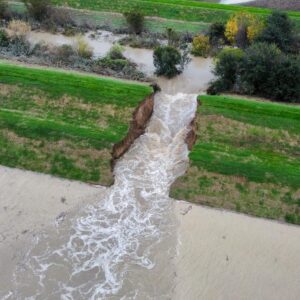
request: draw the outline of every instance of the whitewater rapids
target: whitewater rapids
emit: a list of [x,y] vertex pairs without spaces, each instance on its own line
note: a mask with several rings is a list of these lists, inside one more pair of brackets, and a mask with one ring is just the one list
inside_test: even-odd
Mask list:
[[14,274],[15,289],[7,294],[15,299],[151,299],[155,298],[164,299],[170,298],[175,276],[171,261],[175,255],[177,242],[176,229],[176,219],[173,213],[173,201],[169,197],[169,188],[176,178],[185,172],[188,162],[188,150],[185,141],[189,126],[195,115],[197,107],[196,95],[184,94],[169,95],[160,93],[155,96],[154,112],[144,134],[138,138],[127,153],[115,165],[115,183],[97,204],[90,205],[54,230],[37,236],[32,248],[26,254]]

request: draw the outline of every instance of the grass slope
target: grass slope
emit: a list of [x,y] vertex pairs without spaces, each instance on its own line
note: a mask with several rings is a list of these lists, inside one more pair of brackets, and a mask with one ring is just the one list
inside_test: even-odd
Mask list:
[[116,80],[54,70],[45,70],[19,66],[0,61],[0,164],[12,167],[16,167],[55,175],[71,179],[104,184],[110,184],[112,180],[110,169],[111,150],[113,144],[121,140],[127,133],[133,111],[140,101],[153,91],[150,87],[144,85],[124,82]]
[[[80,25],[84,25],[89,24],[91,27],[96,26],[113,29],[127,28],[127,24],[125,19],[122,14],[117,14],[113,12],[100,11],[90,10],[70,9],[69,12],[76,24]],[[172,28],[179,32],[185,32],[198,33],[208,29],[210,23],[198,22],[184,22],[180,20],[176,20],[159,18],[146,17],[145,22],[145,29],[150,32],[157,33],[161,33],[165,32],[166,28]],[[12,11],[19,13],[24,13],[26,9],[24,4],[20,2],[9,2],[9,6]]]
[[[270,14],[271,10],[265,8],[249,7],[245,7],[234,5],[225,5],[214,3],[209,3],[196,1],[180,0],[116,0],[112,1],[102,0],[54,0],[54,3],[60,5],[66,4],[72,7],[82,9],[86,9],[100,11],[125,12],[134,9],[138,9],[148,16],[156,16],[168,19],[174,19],[192,22],[199,22],[210,23],[218,21],[226,21],[231,14],[237,11],[246,11],[263,16]],[[300,12],[294,12],[288,12],[289,16],[300,26]]]
[[172,196],[177,198],[186,199],[193,202],[206,204],[216,207],[231,209],[257,216],[283,220],[293,223],[300,224],[300,107],[242,99],[226,96],[200,96],[202,104],[199,108],[197,120],[198,124],[198,140],[190,155],[191,165],[186,175],[176,181],[172,189]]

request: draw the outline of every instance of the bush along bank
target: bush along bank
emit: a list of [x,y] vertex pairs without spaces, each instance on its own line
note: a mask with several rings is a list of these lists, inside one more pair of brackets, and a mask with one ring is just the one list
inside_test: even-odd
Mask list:
[[[266,23],[259,23],[254,20],[252,15],[246,17],[240,13],[232,17],[224,27],[222,31],[215,31],[214,35],[216,40],[229,45],[218,52],[214,72],[217,78],[210,86],[208,90],[208,94],[218,94],[222,92],[230,92],[242,94],[260,96],[278,101],[300,103],[300,35],[286,13],[274,11],[267,19]],[[203,43],[198,46],[203,53],[207,45],[202,42]]]

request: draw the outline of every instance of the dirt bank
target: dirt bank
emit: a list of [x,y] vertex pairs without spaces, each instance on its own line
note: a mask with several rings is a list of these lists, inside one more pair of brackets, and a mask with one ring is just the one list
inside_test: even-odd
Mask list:
[[152,115],[154,106],[154,98],[155,92],[149,96],[145,98],[135,110],[133,113],[133,117],[130,126],[127,136],[121,141],[113,146],[112,155],[113,159],[112,162],[112,166],[115,166],[115,161],[125,154],[137,138],[144,133],[147,125]]

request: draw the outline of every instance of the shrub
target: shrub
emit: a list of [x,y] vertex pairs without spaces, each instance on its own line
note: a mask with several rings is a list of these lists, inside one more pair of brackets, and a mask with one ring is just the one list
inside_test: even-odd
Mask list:
[[293,46],[296,42],[294,31],[294,26],[292,22],[286,13],[277,11],[275,11],[267,18],[267,25],[258,37],[258,41],[276,44],[278,48],[285,52],[292,52]]
[[60,7],[58,8],[53,7],[49,7],[48,9],[48,13],[49,21],[57,25],[58,26],[64,27],[66,29],[70,29],[70,27],[75,25],[73,20],[68,10]]
[[61,46],[56,48],[56,57],[58,61],[66,62],[70,62],[71,61],[73,56],[76,56],[76,53],[74,49],[71,45],[70,45],[65,44]]
[[144,16],[141,12],[137,11],[132,11],[130,12],[124,13],[124,15],[131,31],[136,34],[140,34],[143,30],[144,26]]
[[214,46],[218,46],[220,44],[224,44],[226,39],[225,36],[225,24],[217,22],[212,24],[211,24],[208,31],[208,35],[210,44]]
[[79,36],[76,37],[75,48],[78,55],[79,56],[86,59],[90,59],[93,55],[93,51],[89,44],[87,42],[83,37],[79,35]]
[[10,40],[6,50],[8,53],[9,51],[12,56],[29,56],[31,53],[31,46],[28,41],[24,38],[15,37],[11,39]]
[[300,216],[295,213],[296,214],[288,213],[285,216],[285,221],[292,224],[298,224],[299,226],[300,222]]
[[19,20],[13,20],[8,23],[8,27],[9,36],[13,38],[25,38],[27,34],[31,31],[31,28],[29,24],[23,21]]
[[43,21],[44,19],[48,17],[50,6],[51,8],[51,0],[22,0],[26,7],[30,16],[39,21]]
[[122,45],[128,45],[133,48],[140,48],[153,49],[159,46],[160,44],[155,36],[151,36],[147,37],[143,36],[129,35],[131,36],[127,36],[121,39],[119,42]]
[[212,84],[208,92],[213,93],[218,93],[222,91],[229,90],[233,89],[235,82],[236,84],[238,74],[240,69],[244,53],[241,49],[224,48],[219,54],[217,58],[217,61],[214,73],[218,78],[218,80]]
[[0,30],[0,47],[4,47],[8,46],[9,42],[9,38],[6,32],[7,31],[5,31],[1,29]]
[[175,76],[180,73],[180,68],[179,70],[178,66],[181,62],[181,55],[179,51],[175,48],[170,46],[161,46],[157,48],[156,48],[153,55],[154,59],[154,65],[156,68],[156,74],[165,76],[169,78],[171,78]]
[[192,46],[192,54],[196,56],[201,56],[206,57],[209,55],[210,49],[209,37],[204,35],[198,35],[193,39]]
[[108,52],[107,57],[113,60],[120,59],[125,59],[125,58],[122,52],[123,52],[123,50],[122,46],[121,46],[117,44],[115,44],[115,45],[111,47],[110,51]]
[[136,66],[137,65],[125,58],[122,59],[118,58],[113,59],[108,55],[104,58],[103,58],[93,61],[92,66],[92,70],[97,73],[106,75],[113,76],[135,80],[146,80],[146,79],[145,75],[141,72],[137,70]]
[[269,95],[269,90],[272,89],[273,83],[271,82],[275,79],[272,77],[276,74],[276,70],[280,64],[281,56],[281,51],[273,44],[270,45],[266,43],[256,43],[248,48],[245,53],[241,75],[241,80],[243,83],[242,91],[249,94],[254,94]]
[[[239,41],[242,45],[246,45],[248,43],[252,43],[254,40],[260,33],[263,29],[264,25],[262,21],[256,16],[252,14],[245,12],[238,12],[231,17],[228,21],[226,25],[225,32],[225,36],[231,44],[236,45]],[[237,36],[239,40],[237,42]]]
[[208,93],[213,94],[223,91],[233,91],[241,93],[260,96],[281,101],[292,102],[300,102],[300,61],[299,57],[284,54],[275,44],[259,43],[255,43],[244,51],[237,49],[225,49],[219,54],[214,73],[218,79],[212,83],[208,89]]
[[171,28],[167,28],[165,34],[168,42],[168,46],[174,47],[178,47],[180,43],[180,36],[176,31]]
[[125,59],[112,59],[108,57],[107,57],[100,59],[95,62],[100,66],[104,68],[109,68],[113,70],[114,71],[120,72],[121,71],[127,66],[131,63]]
[[300,76],[300,63],[299,59],[283,54],[275,44],[257,43],[247,49],[244,56],[242,70],[241,74],[242,92],[258,95],[282,101],[293,102],[300,102],[300,84],[299,80]]
[[7,2],[4,0],[0,0],[0,18],[5,18],[7,16],[8,8]]

